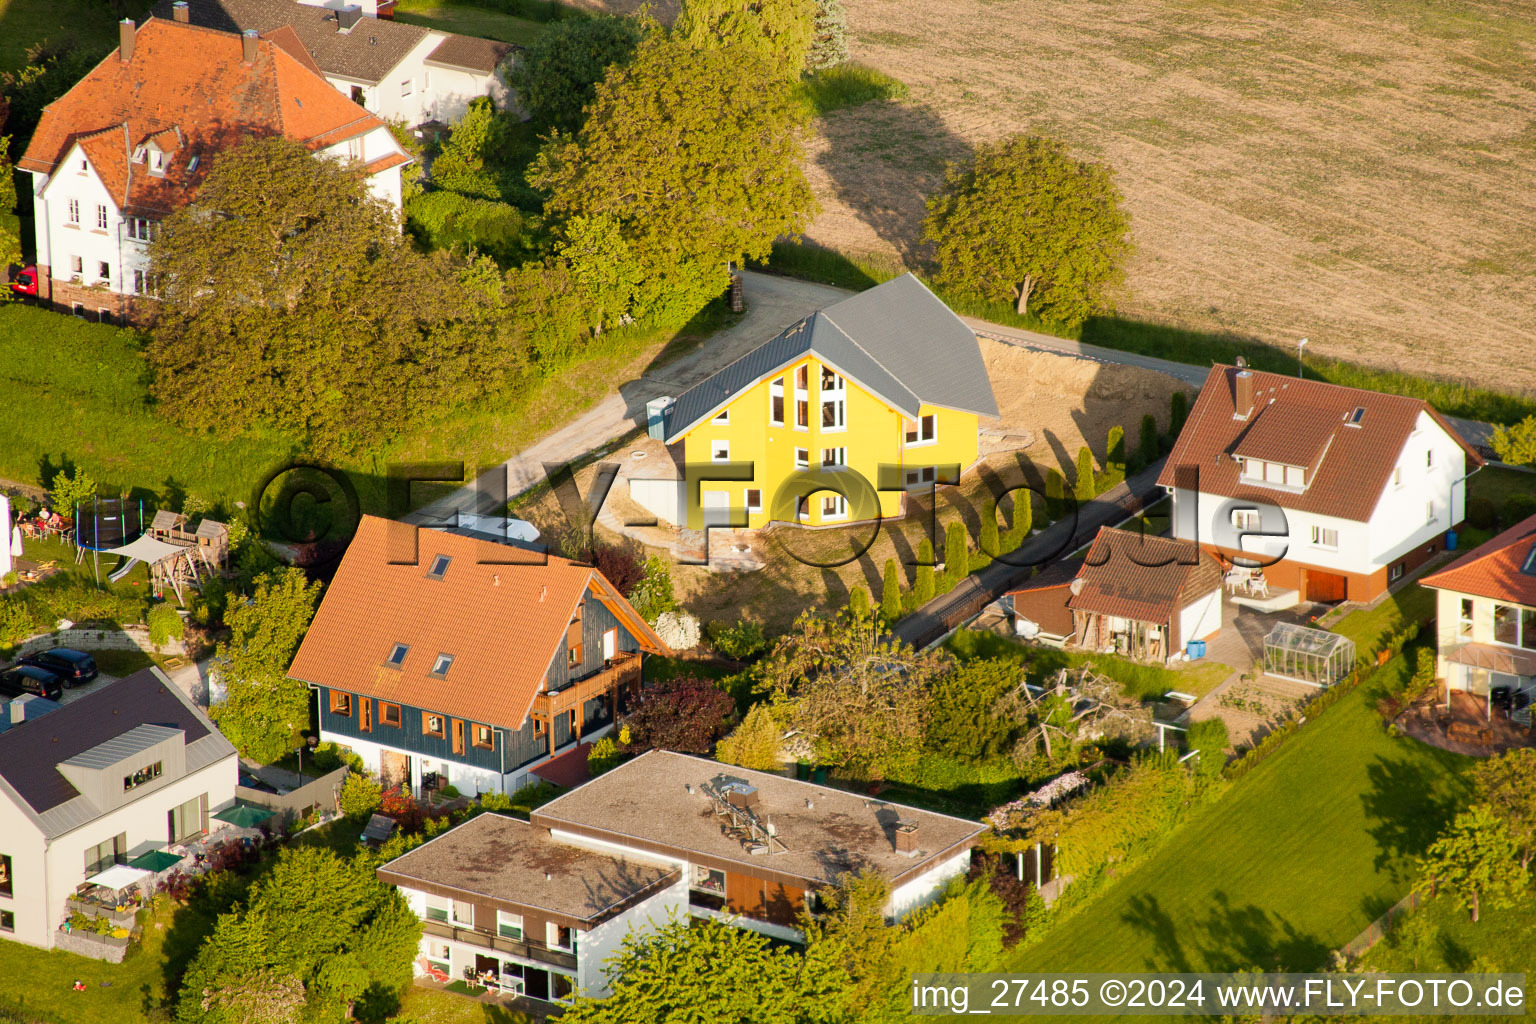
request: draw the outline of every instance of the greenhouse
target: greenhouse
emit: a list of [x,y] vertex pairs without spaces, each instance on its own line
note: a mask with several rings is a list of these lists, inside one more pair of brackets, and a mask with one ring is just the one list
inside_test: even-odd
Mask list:
[[1273,628],[1264,640],[1264,669],[1266,674],[1318,687],[1328,687],[1342,680],[1354,669],[1356,656],[1354,642],[1343,635],[1290,623],[1281,623]]

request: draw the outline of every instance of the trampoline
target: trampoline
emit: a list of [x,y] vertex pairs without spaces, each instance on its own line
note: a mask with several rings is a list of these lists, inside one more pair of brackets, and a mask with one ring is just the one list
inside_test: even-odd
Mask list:
[[134,503],[124,499],[106,499],[96,498],[90,503],[78,503],[74,508],[75,543],[78,548],[99,553],[118,548],[130,543],[145,533],[142,501]]

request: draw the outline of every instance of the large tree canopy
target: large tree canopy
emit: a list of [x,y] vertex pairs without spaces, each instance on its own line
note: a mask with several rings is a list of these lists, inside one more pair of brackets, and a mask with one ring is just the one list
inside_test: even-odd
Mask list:
[[436,413],[443,402],[464,402],[501,385],[519,364],[523,341],[505,314],[500,275],[486,282],[475,264],[416,253],[402,237],[391,208],[371,196],[355,166],[313,156],[300,142],[264,137],[220,154],[193,202],[167,219],[149,254],[163,300],[150,352],[156,398],[167,413],[184,425],[230,433],[253,427],[274,427],[304,435],[316,451],[348,450],[379,442],[417,415]]
[[1123,277],[1123,261],[1130,249],[1129,220],[1107,167],[1075,159],[1059,141],[1033,136],[1015,136],[978,148],[969,164],[950,166],[941,190],[929,199],[924,238],[934,243],[940,282],[987,300],[1009,297],[1021,314],[1032,309],[1042,320],[1077,326],[1092,313],[1107,307],[1107,291]]
[[788,80],[795,80],[804,69],[818,13],[816,0],[684,0],[675,27],[676,33],[693,45],[738,47],[764,59],[769,67]]
[[609,67],[627,62],[644,35],[644,27],[638,20],[601,15],[591,18],[560,20],[549,25],[530,43],[508,75],[508,83],[517,93],[522,105],[537,124],[573,132],[581,127],[585,107],[594,99],[597,83],[602,81]]
[[555,136],[529,171],[530,182],[548,191],[547,214],[564,224],[577,216],[610,218],[639,268],[634,313],[658,322],[682,322],[726,287],[725,263],[765,258],[775,238],[803,230],[816,203],[802,172],[805,114],[791,98],[789,83],[773,73],[763,58],[739,47],[695,47],[682,40],[656,34],[644,40],[629,65],[611,68],[598,88],[585,125],[575,137]]

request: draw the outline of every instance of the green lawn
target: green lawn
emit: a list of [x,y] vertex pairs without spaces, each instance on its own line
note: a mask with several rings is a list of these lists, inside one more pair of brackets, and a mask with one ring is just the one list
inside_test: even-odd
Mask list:
[[443,0],[400,0],[396,7],[395,20],[405,23],[467,35],[494,39],[527,46],[546,28],[542,23],[483,7]]
[[[1420,950],[1417,966],[1414,961],[1414,951],[1403,943],[1400,919],[1397,927],[1362,957],[1362,967],[1387,971],[1469,971],[1475,962],[1482,961],[1496,971],[1529,971],[1532,949],[1536,949],[1536,916],[1530,909],[1536,899],[1536,892],[1527,891],[1523,905],[1508,909],[1484,907],[1477,923],[1471,922],[1469,913],[1447,897],[1436,898],[1422,905],[1414,916],[1423,915],[1433,927],[1428,948]],[[1536,978],[1528,978],[1528,994],[1536,985]]]
[[114,46],[118,36],[116,18],[109,7],[98,0],[0,0],[0,72],[16,70],[25,65],[25,51],[34,44],[46,41],[58,43],[69,38],[89,46]]
[[[1348,941],[1407,891],[1412,880],[1412,862],[1466,798],[1465,768],[1470,760],[1387,735],[1375,710],[1375,686],[1364,685],[1340,700],[1216,801],[1196,810],[1164,845],[1006,966],[1025,971],[1210,970],[1283,967],[1300,971],[1320,969],[1330,951]],[[1383,672],[1408,672],[1405,659],[1398,659]]]
[[1413,582],[1387,597],[1375,607],[1358,609],[1329,624],[1326,628],[1355,640],[1357,654],[1364,654],[1381,648],[1394,634],[1411,622],[1421,622],[1434,616],[1436,604],[1435,592]]

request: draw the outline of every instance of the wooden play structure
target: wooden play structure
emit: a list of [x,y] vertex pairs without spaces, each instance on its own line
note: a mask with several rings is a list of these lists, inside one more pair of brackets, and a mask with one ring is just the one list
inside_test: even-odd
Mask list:
[[228,571],[229,531],[227,524],[204,518],[194,530],[189,531],[187,517],[167,510],[156,511],[147,529],[140,536],[120,546],[96,549],[100,554],[119,555],[123,561],[108,577],[112,582],[125,577],[139,561],[148,565],[152,588],[157,591],[169,590],[175,593],[179,602],[185,604],[184,588],[200,585],[205,576]]

